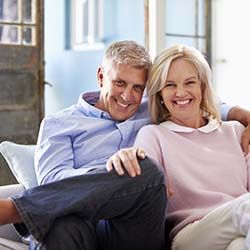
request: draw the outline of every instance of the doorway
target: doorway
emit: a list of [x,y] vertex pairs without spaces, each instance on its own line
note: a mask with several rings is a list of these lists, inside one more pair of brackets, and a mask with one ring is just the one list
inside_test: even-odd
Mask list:
[[[40,122],[44,114],[44,55],[43,32],[43,0],[0,0],[0,118],[1,122],[0,131],[0,142],[7,140],[18,143],[27,144],[35,144],[37,138]],[[1,155],[0,158],[0,185],[7,184],[14,181]]]

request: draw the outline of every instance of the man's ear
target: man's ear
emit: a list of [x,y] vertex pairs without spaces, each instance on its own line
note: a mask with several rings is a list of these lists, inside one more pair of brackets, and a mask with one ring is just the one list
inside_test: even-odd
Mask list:
[[99,87],[103,87],[103,80],[104,76],[103,69],[101,66],[99,66],[97,72],[97,76]]

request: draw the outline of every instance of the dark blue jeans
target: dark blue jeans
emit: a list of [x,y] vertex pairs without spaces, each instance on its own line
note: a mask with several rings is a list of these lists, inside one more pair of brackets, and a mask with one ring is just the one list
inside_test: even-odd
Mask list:
[[142,172],[140,176],[132,178],[127,175],[119,176],[114,172],[109,173],[104,169],[99,169],[82,176],[73,177],[60,181],[40,186],[26,191],[21,195],[12,198],[22,219],[29,231],[39,243],[32,242],[29,249],[66,250],[145,250],[163,250],[165,247],[165,212],[167,200],[164,174],[161,169],[151,159],[147,158],[140,161]]

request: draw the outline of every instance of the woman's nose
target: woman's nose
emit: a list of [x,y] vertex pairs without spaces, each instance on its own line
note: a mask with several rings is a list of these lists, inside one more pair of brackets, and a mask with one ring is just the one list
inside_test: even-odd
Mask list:
[[184,96],[186,91],[185,91],[184,87],[180,86],[181,87],[177,87],[176,92],[176,96]]

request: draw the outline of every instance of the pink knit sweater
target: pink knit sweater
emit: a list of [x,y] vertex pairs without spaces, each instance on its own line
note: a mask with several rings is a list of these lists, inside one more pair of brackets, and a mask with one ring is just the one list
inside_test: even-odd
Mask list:
[[163,166],[166,175],[168,198],[168,203],[166,219],[171,229],[170,237],[173,238],[178,232],[182,228],[189,223],[201,218],[213,209],[249,191],[250,175],[249,176],[250,158],[250,153],[244,158],[240,145],[240,137],[244,128],[239,122],[223,122],[219,125],[210,122],[202,128],[196,129],[188,128],[180,126],[168,121],[158,125],[149,125],[142,128],[138,134],[135,142],[135,146],[143,147],[147,155],[153,158]]

